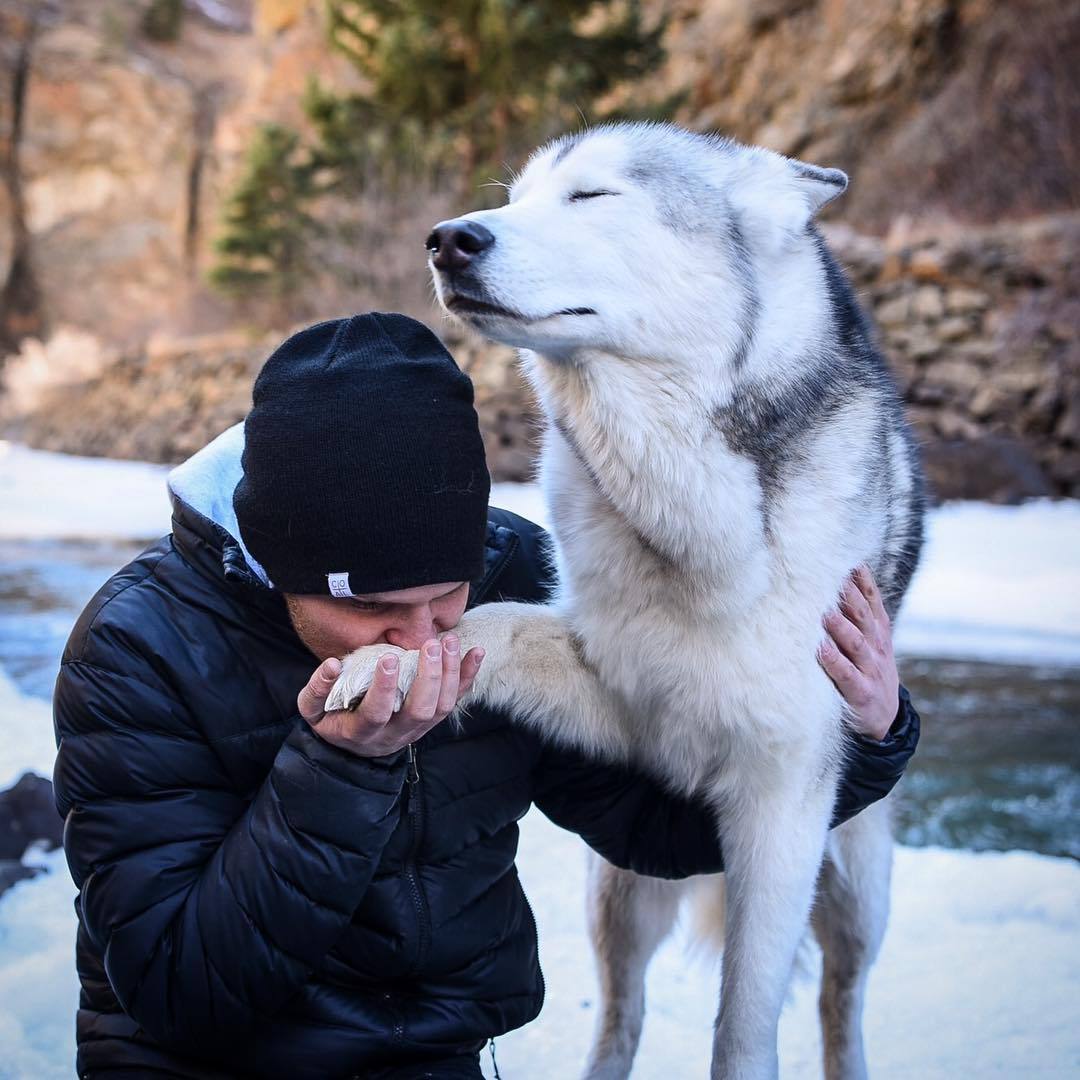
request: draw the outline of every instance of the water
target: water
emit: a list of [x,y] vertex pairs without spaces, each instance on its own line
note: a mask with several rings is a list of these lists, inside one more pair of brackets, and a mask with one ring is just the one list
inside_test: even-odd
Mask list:
[[942,660],[906,659],[900,667],[923,719],[921,745],[896,796],[898,838],[915,846],[931,844],[980,850],[1024,849],[1080,859],[1080,668],[1014,666]]
[[101,584],[117,569],[139,552],[146,545],[122,542],[0,541],[0,666],[24,693],[50,700],[62,649],[77,617]]
[[[907,658],[901,670],[924,721],[921,747],[895,797],[898,839],[907,844],[1001,850],[1019,848],[1080,859],[1080,668],[1041,667]],[[124,543],[34,542],[0,541],[0,666],[24,693],[48,700],[65,640],[84,604],[111,573],[140,550],[142,545]]]

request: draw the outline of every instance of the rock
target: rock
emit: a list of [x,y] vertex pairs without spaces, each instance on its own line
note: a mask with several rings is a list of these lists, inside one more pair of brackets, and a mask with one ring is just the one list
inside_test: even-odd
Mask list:
[[982,383],[983,376],[978,367],[961,359],[940,359],[929,365],[925,370],[923,377],[924,385],[941,386],[951,395],[966,401]]
[[916,361],[927,361],[939,354],[942,346],[938,338],[932,333],[920,328],[910,335],[908,346],[908,352],[911,358]]
[[969,288],[958,287],[948,290],[945,296],[945,308],[951,314],[966,314],[980,312],[989,306],[990,302],[989,297],[981,291]]
[[908,265],[908,272],[915,281],[941,283],[944,279],[944,269],[943,260],[940,252],[932,248],[923,248],[913,253]]
[[932,495],[938,500],[959,499],[978,499],[998,503],[1015,504],[1025,499],[1050,495],[1053,489],[1044,471],[1025,446],[1018,440],[991,436],[974,440],[934,441],[923,445],[923,459]]
[[1056,491],[1066,496],[1076,498],[1080,497],[1080,449],[1063,449],[1056,446],[1045,460],[1045,468],[1054,483]]
[[939,436],[946,441],[974,441],[979,439],[982,433],[978,424],[964,412],[951,408],[945,408],[938,412],[934,420],[934,426]]
[[971,322],[965,317],[952,316],[943,320],[937,327],[936,332],[939,339],[945,342],[955,342],[968,336],[972,330]]
[[29,846],[36,841],[43,841],[51,848],[58,847],[62,841],[63,821],[56,810],[51,782],[27,771],[14,786],[0,793],[0,860],[19,860]]
[[10,888],[21,881],[34,878],[41,871],[39,867],[26,866],[16,860],[0,860],[0,897]]
[[945,313],[945,307],[941,292],[936,286],[926,285],[917,289],[910,301],[910,308],[912,315],[923,320],[937,320]]
[[955,359],[973,362],[985,368],[996,360],[1000,362],[1003,358],[1003,349],[999,344],[983,339],[967,339],[955,343],[949,346],[949,355]]
[[[686,98],[678,117],[697,129],[715,129],[826,165],[841,165],[855,181],[835,212],[861,231],[883,234],[901,214],[931,226],[945,218],[985,224],[1038,212],[1063,212],[1075,207],[1074,171],[1080,98],[1053,74],[1073,70],[1080,17],[1076,5],[1014,0],[1009,4],[943,0],[798,5],[778,15],[774,4],[745,0],[659,0],[650,7],[674,16],[666,40],[670,61],[644,87],[662,96],[682,92]],[[915,251],[916,280],[938,281],[950,271]]]
[[985,421],[1019,405],[1021,399],[1016,395],[1007,393],[992,381],[979,388],[971,399],[969,410],[976,419]]
[[906,295],[902,295],[879,305],[874,310],[874,314],[878,323],[885,327],[904,326],[912,316],[910,297]]

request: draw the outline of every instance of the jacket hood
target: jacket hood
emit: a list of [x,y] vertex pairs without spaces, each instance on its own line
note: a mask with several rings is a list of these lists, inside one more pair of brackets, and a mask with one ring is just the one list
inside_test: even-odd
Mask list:
[[261,584],[272,587],[268,574],[247,549],[242,540],[233,503],[233,493],[243,474],[241,461],[244,447],[244,423],[239,422],[221,434],[168,474],[168,490],[175,506],[178,500],[223,530],[239,549],[248,568]]

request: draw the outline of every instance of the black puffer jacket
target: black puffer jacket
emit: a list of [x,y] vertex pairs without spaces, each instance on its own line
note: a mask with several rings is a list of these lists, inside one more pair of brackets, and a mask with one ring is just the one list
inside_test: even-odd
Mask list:
[[[544,996],[533,919],[515,873],[517,822],[533,802],[618,865],[669,877],[721,869],[720,856],[706,810],[666,795],[646,780],[550,749],[497,714],[476,708],[460,732],[441,724],[419,743],[419,777],[407,777],[405,756],[365,761],[323,743],[296,715],[295,696],[317,665],[290,628],[280,596],[258,582],[233,536],[190,506],[175,502],[174,532],[114,576],[90,603],[68,641],[54,699],[59,750],[54,782],[71,871],[78,887],[79,1071],[164,1068],[186,1076],[342,1077],[373,1074],[380,1066],[473,1057],[483,1040],[524,1024],[538,1014]],[[474,585],[472,600],[542,599],[548,590],[538,528],[510,514],[492,511],[485,577]],[[857,742],[841,801],[844,814],[887,793],[900,775],[917,741],[917,717],[906,706],[885,743]]]

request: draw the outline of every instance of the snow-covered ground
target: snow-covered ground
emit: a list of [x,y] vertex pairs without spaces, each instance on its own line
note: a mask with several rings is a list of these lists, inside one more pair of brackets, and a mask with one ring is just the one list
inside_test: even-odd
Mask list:
[[171,510],[165,484],[168,467],[144,463],[79,457],[29,449],[0,439],[0,539],[137,539],[158,537],[168,531]]
[[[1080,1030],[1075,1002],[1080,983],[1080,864],[1023,852],[987,853],[897,848],[891,926],[872,977],[865,1023],[868,1051],[876,1080],[1059,1080],[1080,1074]],[[542,963],[548,988],[546,1006],[537,1022],[496,1040],[497,1057],[503,1080],[561,1080],[575,1075],[588,1047],[598,998],[584,915],[585,854],[581,843],[533,811],[524,821],[519,869],[537,919]],[[71,905],[74,891],[60,852],[38,858],[52,872],[12,889],[0,901],[0,1078],[7,1080],[58,1080],[72,1075],[77,984],[73,962],[75,924]],[[634,1080],[689,1080],[705,1076],[718,983],[714,961],[691,953],[686,933],[679,931],[659,952],[649,973],[648,1013]],[[821,1076],[813,981],[798,984],[781,1026],[781,1075],[792,1080]],[[485,1052],[485,1076],[493,1075]]]
[[[876,1080],[1034,1080],[1080,1076],[1080,1031],[1075,997],[1080,986],[1080,864],[1025,852],[989,853],[897,848],[891,918],[884,946],[871,978],[865,1022],[868,1057]],[[548,989],[546,1006],[537,1022],[495,1041],[499,1069],[507,1080],[571,1077],[588,1050],[597,999],[596,981],[585,934],[584,856],[577,838],[559,831],[534,811],[524,821],[519,869],[538,922],[541,957]],[[688,934],[680,930],[660,950],[649,972],[645,1029],[633,1080],[688,1080],[705,1077],[718,989],[717,964],[693,948]],[[794,1079],[821,1076],[815,979],[798,983],[780,1026],[781,1077]]]
[[[1075,1004],[1080,984],[1080,864],[1025,852],[989,853],[900,848],[897,853],[892,921],[871,986],[865,1025],[876,1078],[1054,1078],[1080,1074],[1080,1033]],[[1018,509],[956,504],[931,514],[927,554],[898,631],[900,645],[913,654],[1080,664],[1080,505],[1036,503]],[[0,1079],[41,1080],[72,1075],[77,987],[72,961],[75,925],[71,905],[74,892],[60,853],[37,857],[50,872],[10,890],[0,901]],[[574,1076],[589,1041],[596,1003],[595,979],[584,927],[585,855],[581,843],[534,813],[525,818],[519,868],[536,913],[549,995],[540,1020],[497,1041],[498,1061],[505,1080],[543,1080]],[[0,443],[0,539],[152,537],[168,529],[162,469],[154,466],[73,459]],[[679,931],[658,953],[649,980],[649,1016],[634,1077],[640,1080],[704,1076],[717,981],[714,962],[689,956],[686,936]],[[48,774],[53,752],[48,705],[26,696],[0,671],[0,790],[27,767]],[[820,1076],[813,984],[798,986],[780,1031],[784,1077]],[[534,486],[497,485],[492,501],[542,521],[545,515]]]
[[0,669],[0,792],[11,787],[26,770],[51,778],[56,752],[50,703],[22,693],[6,672]]

